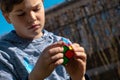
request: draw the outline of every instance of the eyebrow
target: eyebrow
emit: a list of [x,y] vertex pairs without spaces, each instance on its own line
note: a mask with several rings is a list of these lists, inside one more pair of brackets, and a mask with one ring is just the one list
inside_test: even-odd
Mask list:
[[33,7],[36,7],[40,5],[41,7],[42,3],[41,2],[39,3],[34,5]]
[[[39,4],[36,4],[32,7],[38,7],[42,5],[41,3],[37,3]],[[17,9],[19,10],[15,10],[14,12],[22,12],[24,10],[21,9]]]
[[24,10],[21,9],[17,9],[19,10],[15,10],[14,12],[22,12]]

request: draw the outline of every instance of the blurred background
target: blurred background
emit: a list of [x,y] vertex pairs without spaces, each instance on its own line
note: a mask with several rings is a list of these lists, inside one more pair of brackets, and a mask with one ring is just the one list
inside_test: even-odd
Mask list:
[[[88,59],[87,60],[87,73],[91,78],[93,80],[120,80],[120,34],[120,0],[51,0],[45,0],[44,4],[45,6],[46,16],[46,20],[45,29],[54,33],[58,35],[60,35],[70,39],[72,42],[76,42],[78,43],[85,48],[87,55]],[[7,32],[13,29],[10,24],[8,24],[5,22],[3,17],[1,15],[0,17],[0,34],[6,33]]]

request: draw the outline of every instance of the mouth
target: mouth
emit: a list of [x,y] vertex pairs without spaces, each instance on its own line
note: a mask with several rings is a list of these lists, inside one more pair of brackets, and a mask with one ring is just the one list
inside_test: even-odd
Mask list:
[[29,30],[34,29],[38,29],[40,26],[40,24],[35,24],[28,28]]

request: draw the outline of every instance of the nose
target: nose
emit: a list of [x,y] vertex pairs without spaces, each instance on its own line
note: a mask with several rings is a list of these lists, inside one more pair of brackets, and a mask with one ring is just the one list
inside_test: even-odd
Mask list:
[[36,17],[35,12],[31,11],[28,15],[28,19],[27,17],[29,23],[31,23],[35,21],[36,19]]

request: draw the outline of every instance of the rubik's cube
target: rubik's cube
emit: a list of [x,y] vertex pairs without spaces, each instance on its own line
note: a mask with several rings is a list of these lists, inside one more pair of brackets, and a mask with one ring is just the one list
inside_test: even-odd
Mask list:
[[74,52],[71,46],[65,45],[64,47],[63,45],[64,51],[63,50],[64,57],[63,58],[64,60],[63,65],[67,64],[72,57],[74,56]]

